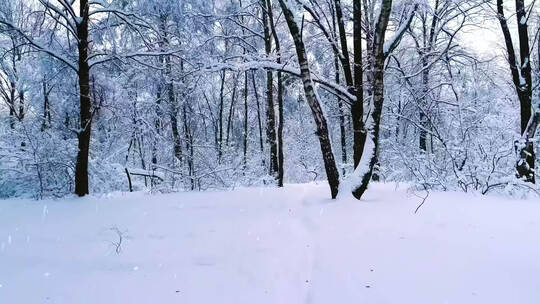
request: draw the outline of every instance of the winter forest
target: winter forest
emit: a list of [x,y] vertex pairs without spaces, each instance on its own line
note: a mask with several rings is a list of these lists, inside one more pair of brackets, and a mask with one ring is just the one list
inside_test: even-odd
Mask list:
[[[227,189],[240,185],[277,185],[328,179],[330,197],[335,197],[340,189],[360,198],[371,180],[412,182],[422,189],[455,189],[485,193],[502,190],[535,189],[535,133],[538,122],[540,64],[538,3],[522,1],[329,1],[179,1],[156,0],[134,1],[94,1],[4,0],[0,5],[1,98],[0,111],[0,197],[57,197],[143,188],[161,191]],[[486,34],[498,38],[485,49],[478,46]]]
[[[127,266],[116,274],[128,277],[140,269],[148,276],[120,285],[128,291],[154,277],[155,290],[170,286],[163,272],[147,270],[142,261],[162,259],[184,269],[185,285],[160,298],[141,289],[130,296],[115,292],[112,303],[147,303],[146,296],[171,304],[175,295],[190,303],[292,303],[426,303],[539,303],[538,263],[532,256],[539,254],[540,212],[536,132],[540,121],[540,1],[533,0],[0,0],[0,200],[0,259],[0,299],[10,303],[45,303],[45,297],[63,303],[107,303],[107,278],[93,296],[85,300],[74,295],[92,291],[64,290],[59,286],[77,272],[65,265],[62,280],[45,268],[38,279],[18,271],[37,264],[21,259],[29,253],[31,235],[49,258],[40,268],[57,264],[61,255],[75,256],[105,238],[113,250],[104,256],[89,249],[87,259],[114,266],[119,256]],[[470,278],[478,289],[470,292],[467,280],[457,287],[468,295],[435,288],[416,302],[409,285],[402,286],[345,253],[371,251],[367,245],[385,252],[399,249],[425,271],[440,268],[441,257],[468,261],[467,248],[478,246],[477,258],[498,254],[478,264],[459,264],[473,272]],[[328,276],[364,267],[379,276],[379,283],[403,296],[398,300],[374,293],[377,287],[353,271],[350,278],[334,281]],[[406,262],[378,256],[374,260],[411,278],[410,285],[431,283],[430,276],[411,274]],[[276,242],[263,258],[258,247],[232,235],[243,235],[248,226]],[[40,287],[40,291],[23,297],[9,287],[10,275],[2,275],[2,266],[12,276]],[[41,235],[57,234],[77,248],[67,252],[39,243]],[[145,250],[151,241],[164,250],[179,251],[195,260],[189,264]],[[502,274],[487,271],[502,260],[521,260],[522,269]],[[219,269],[206,277],[222,297],[205,294],[200,269]],[[182,229],[193,229],[190,246],[158,241],[162,238],[183,238]],[[246,277],[261,279],[261,272],[280,279],[269,287],[272,280],[253,281],[241,275],[254,262],[258,273]],[[403,247],[392,241],[408,232],[423,241]],[[215,260],[199,253],[219,251],[222,246],[236,248]],[[156,215],[153,234],[139,210]],[[450,266],[441,270],[449,280],[463,278]],[[295,243],[309,239],[323,244],[309,250]],[[217,237],[206,236],[207,225],[216,225]],[[346,281],[349,289],[337,297],[337,285]],[[246,249],[246,262],[229,257]],[[224,259],[241,271],[219,268]],[[536,283],[516,284],[536,273]],[[239,299],[236,292],[249,290],[248,281],[256,287]],[[287,281],[307,272],[313,276],[292,282]],[[413,252],[440,252],[426,258]],[[360,281],[361,293],[347,283]],[[346,238],[353,229],[361,241]],[[220,289],[218,281],[229,281],[229,288]],[[350,261],[331,266],[321,261]],[[22,240],[19,248],[14,240],[18,232]],[[77,235],[94,241],[70,240]],[[99,280],[92,276],[78,286]],[[442,301],[442,294],[453,295],[448,302]],[[292,271],[274,274],[281,266]],[[280,267],[268,262],[275,255]],[[473,221],[481,227],[470,233]],[[365,230],[378,231],[367,238]]]

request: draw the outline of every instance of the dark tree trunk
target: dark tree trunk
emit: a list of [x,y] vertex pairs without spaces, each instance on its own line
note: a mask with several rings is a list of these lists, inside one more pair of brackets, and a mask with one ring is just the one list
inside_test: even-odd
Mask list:
[[532,85],[532,71],[530,61],[530,50],[527,23],[527,17],[523,0],[516,0],[516,13],[518,28],[518,33],[520,52],[520,62],[517,61],[511,36],[504,13],[503,0],[497,0],[497,9],[499,21],[506,45],[508,62],[511,70],[512,78],[520,104],[521,124],[521,129],[522,139],[526,141],[515,146],[518,151],[518,160],[516,165],[517,175],[521,178],[528,182],[535,183],[535,155],[533,142],[529,140],[531,135],[527,133],[527,127],[531,119]]
[[178,162],[181,167],[182,160],[182,143],[178,126],[178,102],[175,95],[174,84],[172,77],[171,64],[169,55],[166,58],[167,82],[168,82],[167,87],[168,101],[170,109],[171,130],[173,137],[173,143],[174,157]]
[[183,113],[184,131],[186,135],[186,141],[187,145],[186,149],[189,153],[189,157],[187,158],[188,174],[190,182],[190,189],[193,190],[195,189],[194,168],[194,147],[193,134],[191,133],[190,122],[188,119],[186,108],[186,103],[184,103],[183,108]]
[[[337,98],[339,110],[340,132],[341,151],[342,157],[342,162],[344,166],[347,162],[347,148],[346,135],[345,116],[343,100],[338,96]],[[334,62],[335,68],[335,78],[336,84],[340,84],[339,69],[339,62],[336,54]],[[343,176],[346,173],[345,168],[343,168]]]
[[24,108],[25,100],[25,96],[23,91],[19,91],[19,113],[18,118],[19,116],[19,121],[21,121],[22,122],[25,116]]
[[8,102],[9,108],[10,128],[13,129],[15,128],[16,113],[15,108],[15,84],[14,82],[10,82],[10,96]]
[[339,181],[339,173],[335,161],[328,132],[327,122],[319,102],[316,95],[314,85],[312,80],[308,61],[305,46],[303,42],[300,30],[295,22],[293,13],[289,9],[284,0],[278,0],[281,7],[294,42],[301,74],[305,95],[312,112],[317,128],[317,133],[325,166],[326,173],[331,191],[331,197],[334,198],[338,195]]
[[434,5],[433,14],[429,28],[429,33],[427,33],[428,29],[426,28],[427,16],[424,21],[423,32],[423,47],[419,52],[421,57],[422,69],[422,92],[421,107],[419,115],[421,128],[419,138],[419,146],[422,151],[431,152],[432,146],[427,144],[432,142],[431,137],[427,131],[431,129],[431,125],[427,110],[429,96],[429,79],[430,69],[428,59],[434,48],[435,33],[438,22],[439,0],[436,0]]
[[[161,125],[161,118],[162,114],[161,103],[161,85],[158,85],[157,90],[156,100],[155,111],[156,117],[154,123],[156,130],[156,134],[159,136],[161,133],[162,126]],[[152,164],[155,165],[157,164],[157,136],[155,136],[153,141],[152,154]]]
[[384,98],[384,63],[386,58],[384,50],[385,35],[389,20],[392,6],[392,0],[384,0],[381,4],[381,11],[374,29],[372,45],[368,48],[369,60],[369,75],[368,73],[369,90],[373,106],[368,124],[367,136],[362,155],[362,159],[357,168],[360,179],[360,183],[354,187],[352,192],[355,198],[360,199],[364,192],[366,191],[373,174],[374,168],[378,161],[377,152],[378,151],[380,122]]
[[363,70],[362,47],[361,37],[362,33],[362,16],[360,0],[354,0],[353,4],[354,30],[353,36],[354,56],[354,91],[356,99],[351,106],[351,113],[353,128],[353,140],[354,138],[353,148],[354,168],[357,167],[361,159],[366,139],[366,132],[363,117],[364,116],[363,109]]
[[43,113],[43,120],[41,128],[41,131],[43,131],[47,128],[51,126],[51,115],[49,97],[50,90],[47,88],[47,84],[45,80],[43,80],[43,85],[42,83],[43,88],[44,102],[43,108],[44,106]]
[[351,67],[350,62],[347,40],[347,34],[344,23],[342,10],[340,0],[334,0],[335,9],[340,40],[342,55],[342,65],[346,83],[349,90],[353,90],[353,79]]
[[[340,133],[342,163],[344,166],[347,162],[347,151],[346,130],[346,126],[344,106],[342,98],[339,96],[337,96],[337,100],[339,109]],[[334,54],[335,83],[339,85],[341,81],[340,78],[339,54],[335,49]],[[338,37],[336,25],[336,17],[334,13],[332,16],[332,21],[334,37]],[[341,174],[345,175],[347,173],[344,167]]]
[[76,163],[75,178],[75,193],[80,196],[89,194],[88,160],[89,156],[92,116],[91,109],[92,108],[90,96],[90,68],[87,60],[89,43],[88,36],[89,9],[88,0],[80,0],[80,14],[81,20],[77,25],[78,47],[79,58],[78,59],[78,70],[80,97],[80,130],[78,133],[78,151]]
[[234,106],[235,108],[237,90],[238,78],[237,76],[234,76],[233,85],[233,91],[230,105],[228,118],[227,122],[226,139],[226,145],[229,146],[230,139],[230,135],[233,129],[234,113]]
[[357,98],[351,105],[351,115],[353,130],[353,164],[355,169],[361,159],[366,138],[366,131],[363,119],[364,114],[363,101],[363,70],[362,47],[361,37],[362,33],[362,17],[361,4],[360,0],[353,0],[353,36],[354,58],[354,65],[351,69],[347,41],[347,36],[343,19],[341,4],[339,0],[334,0],[337,23],[339,31],[340,42],[343,56],[342,65],[346,83],[351,93]]
[[226,73],[223,69],[221,76],[220,94],[220,98],[218,118],[218,129],[219,133],[218,140],[218,162],[222,161],[221,160],[222,154],[223,132],[223,122],[224,100],[224,89]]
[[[284,89],[283,85],[282,72],[278,70],[277,74],[278,80],[278,93],[277,97],[278,105],[278,130],[277,134],[278,156],[278,186],[283,188],[284,170],[284,164],[283,141],[283,130],[284,126],[283,107],[283,101]],[[273,11],[270,0],[267,0],[268,16],[269,22],[274,40],[277,57],[276,63],[281,64],[281,54],[280,43],[275,26],[273,18]]]
[[[254,93],[256,101],[257,113],[258,124],[259,134],[259,140],[260,150],[262,154],[264,151],[264,145],[263,130],[261,114],[260,108],[260,104],[258,92],[255,77],[255,72],[253,72],[252,75],[252,81]],[[264,157],[263,160],[263,167],[265,163]]]
[[[267,71],[267,85],[266,89],[267,105],[267,138],[270,148],[270,163],[269,174],[277,179],[279,170],[278,159],[278,150],[276,137],[275,116],[273,93],[273,75],[272,71]],[[267,56],[271,54],[272,48],[272,40],[268,18],[268,8],[266,4],[266,0],[262,0],[263,10],[263,20],[265,44],[265,49]]]
[[243,151],[243,156],[244,170],[247,166],[247,161],[248,141],[248,134],[249,136],[248,129],[248,73],[246,70],[244,73],[244,118]]
[[419,147],[423,152],[428,152],[428,131],[430,127],[428,116],[426,114],[426,109],[428,105],[428,99],[429,73],[429,69],[427,60],[426,56],[426,52],[421,52],[423,53],[421,61],[422,63],[422,97],[420,101],[419,118],[421,127],[419,131]]

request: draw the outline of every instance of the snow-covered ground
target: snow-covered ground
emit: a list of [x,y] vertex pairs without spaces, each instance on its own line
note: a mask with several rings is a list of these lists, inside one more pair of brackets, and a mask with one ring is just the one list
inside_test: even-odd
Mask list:
[[[413,303],[417,304],[458,303],[540,303],[540,200],[516,200],[459,193],[431,193],[417,215],[414,210],[421,200],[402,186],[378,184],[372,186],[363,201],[346,198],[331,202],[326,184],[288,185],[283,189],[265,188],[240,189],[228,192],[187,193],[163,195],[153,195],[142,193],[112,195],[107,198],[70,199],[57,201],[0,200],[0,303],[17,304],[64,303],[68,304],[153,303],[270,303],[274,304],[301,303]],[[121,234],[122,238],[118,254],[116,248]]]

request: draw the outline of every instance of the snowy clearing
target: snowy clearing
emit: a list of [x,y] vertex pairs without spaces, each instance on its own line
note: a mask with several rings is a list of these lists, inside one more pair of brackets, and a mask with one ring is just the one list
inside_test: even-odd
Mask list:
[[0,303],[18,304],[63,303],[319,303],[540,303],[540,200],[516,200],[459,193],[432,193],[417,215],[414,210],[421,200],[402,186],[391,184],[374,184],[361,202],[352,198],[328,199],[328,185],[287,185],[284,189],[264,188],[240,189],[228,192],[185,193],[162,195],[140,193],[50,201],[0,200]]

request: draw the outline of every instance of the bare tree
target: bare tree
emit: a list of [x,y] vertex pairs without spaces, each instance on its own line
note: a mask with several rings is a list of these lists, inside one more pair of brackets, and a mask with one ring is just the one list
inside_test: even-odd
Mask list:
[[520,111],[522,140],[515,143],[519,159],[516,164],[516,167],[518,176],[528,182],[535,183],[535,155],[533,143],[530,139],[534,136],[538,122],[538,115],[531,116],[532,106],[532,84],[531,51],[529,43],[528,24],[528,18],[523,0],[516,0],[515,4],[517,25],[518,29],[519,51],[519,60],[514,49],[513,40],[505,17],[503,0],[497,0],[497,12],[506,47],[509,66],[512,75],[512,79],[520,104]]

